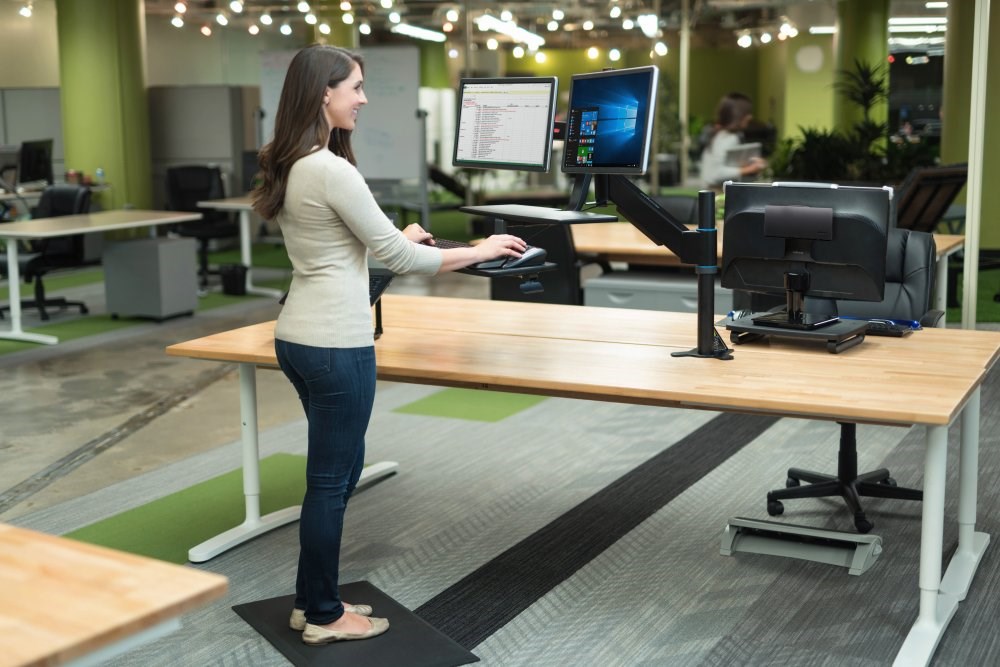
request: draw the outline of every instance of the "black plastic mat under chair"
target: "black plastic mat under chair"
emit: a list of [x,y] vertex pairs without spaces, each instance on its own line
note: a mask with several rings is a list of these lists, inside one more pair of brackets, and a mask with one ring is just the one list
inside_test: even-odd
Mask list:
[[375,638],[358,641],[337,642],[323,646],[308,646],[301,641],[301,633],[289,629],[288,622],[294,599],[293,594],[235,606],[233,610],[264,637],[293,664],[299,667],[327,666],[372,667],[450,667],[478,662],[479,658],[437,630],[367,581],[340,585],[341,596],[348,600],[372,605],[375,616],[388,618],[391,626],[387,632]]

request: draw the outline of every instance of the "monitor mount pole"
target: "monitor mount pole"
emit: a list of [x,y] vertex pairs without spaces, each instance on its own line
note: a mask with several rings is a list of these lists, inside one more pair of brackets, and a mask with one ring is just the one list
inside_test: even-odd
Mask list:
[[672,217],[626,177],[617,174],[577,175],[569,205],[572,210],[580,210],[585,205],[592,178],[594,184],[596,205],[605,206],[610,202],[615,204],[619,213],[658,245],[664,245],[677,255],[682,263],[694,265],[698,281],[697,347],[691,350],[671,353],[673,357],[692,356],[702,358],[732,359],[732,352],[715,329],[715,306],[714,299],[715,277],[718,272],[718,240],[715,216],[715,192],[703,189],[698,195],[698,226],[692,230]]

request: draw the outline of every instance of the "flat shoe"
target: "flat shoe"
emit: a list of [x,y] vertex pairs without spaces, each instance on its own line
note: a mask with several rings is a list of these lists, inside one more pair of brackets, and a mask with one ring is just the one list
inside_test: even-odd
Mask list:
[[[304,610],[293,608],[289,621],[289,627],[293,630],[300,632],[304,630],[307,623]],[[353,613],[362,616],[370,616],[373,612],[371,605],[359,605],[343,604],[346,613]]]
[[339,641],[358,640],[371,638],[386,632],[390,626],[386,618],[367,617],[371,627],[366,632],[356,633],[333,631],[320,626],[307,623],[302,635],[302,640],[305,644],[314,645],[323,645]]

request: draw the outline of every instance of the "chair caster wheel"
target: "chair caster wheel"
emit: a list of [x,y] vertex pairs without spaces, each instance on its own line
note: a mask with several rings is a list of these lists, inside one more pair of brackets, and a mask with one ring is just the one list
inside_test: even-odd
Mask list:
[[884,485],[891,487],[897,487],[897,483],[895,479],[891,477],[888,477],[880,483]]
[[85,307],[81,307],[81,314],[85,315],[90,313],[88,308],[84,306]]
[[855,517],[854,523],[856,528],[859,533],[866,534],[870,532],[873,528],[873,523],[867,520],[863,514],[860,514]]
[[119,318],[119,314],[117,313],[112,313],[110,316],[112,320],[118,320]]
[[801,486],[801,481],[791,477],[786,478],[785,487],[788,488],[792,488]]
[[767,503],[767,513],[771,516],[778,516],[782,514],[784,510],[783,505],[780,501],[776,500],[769,500]]

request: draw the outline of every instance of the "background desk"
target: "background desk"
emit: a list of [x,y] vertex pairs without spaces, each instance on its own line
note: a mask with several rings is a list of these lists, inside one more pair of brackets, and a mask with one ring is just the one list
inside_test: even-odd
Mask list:
[[[782,341],[738,347],[733,361],[670,357],[670,351],[691,349],[695,343],[696,315],[691,314],[474,300],[386,295],[383,299],[384,334],[376,343],[379,379],[518,392],[629,403],[904,426],[925,425],[927,435],[919,584],[920,612],[896,659],[900,665],[926,664],[966,592],[990,537],[975,531],[979,429],[979,386],[1000,355],[1000,335],[992,332],[930,329],[904,339],[872,338],[840,355],[827,354],[825,348]],[[254,370],[257,365],[275,367],[272,321],[169,346],[169,355],[240,363],[241,397],[254,396]],[[948,426],[962,418],[958,549],[942,579],[944,496]],[[245,478],[257,475],[255,406],[241,399],[244,435],[253,430],[253,453],[244,439]],[[836,382],[816,383],[816,377],[836,378]]]
[[198,207],[226,211],[235,211],[239,213],[239,226],[241,262],[247,269],[245,280],[246,293],[279,298],[283,293],[279,290],[255,286],[252,281],[252,254],[251,250],[252,236],[250,221],[250,214],[253,209],[249,196],[242,196],[222,199],[201,201],[197,202]]
[[13,665],[57,665],[85,656],[93,664],[174,630],[180,626],[178,615],[224,595],[228,582],[223,576],[16,527],[0,524],[0,662]]
[[[678,257],[664,246],[658,246],[631,224],[615,223],[598,223],[585,225],[575,225],[571,227],[576,253],[595,255],[604,260],[639,264],[677,267],[682,265]],[[964,248],[964,236],[948,234],[934,234],[937,256],[935,283],[935,308],[943,310],[947,309],[948,273],[948,258]],[[722,251],[722,233],[719,231],[718,251],[721,263]]]
[[203,216],[199,213],[131,209],[94,212],[87,214],[35,219],[10,223],[0,224],[0,240],[5,241],[9,268],[8,285],[11,319],[10,329],[0,331],[0,338],[53,345],[59,341],[55,336],[23,332],[21,320],[20,272],[18,264],[18,241],[33,240],[151,226],[200,220]]

